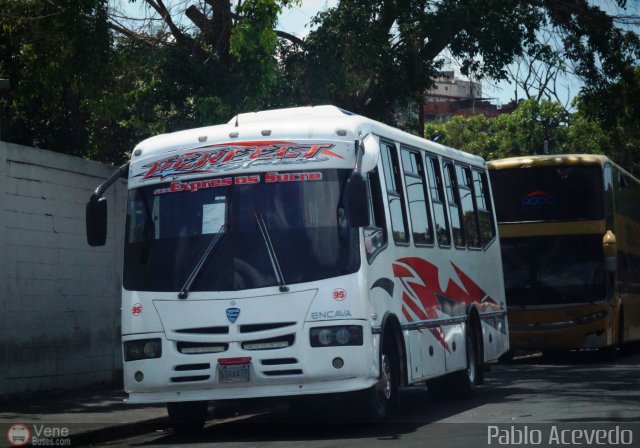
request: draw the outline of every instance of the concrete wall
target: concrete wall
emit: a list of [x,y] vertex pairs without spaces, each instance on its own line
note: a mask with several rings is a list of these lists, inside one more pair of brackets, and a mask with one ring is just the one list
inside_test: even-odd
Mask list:
[[98,383],[118,381],[121,367],[120,330],[120,302],[124,221],[126,202],[126,185],[121,181],[108,190],[109,222],[107,246],[100,248],[90,248],[86,243],[84,215],[86,202],[95,188],[114,171],[114,167],[52,152],[0,142],[0,396],[33,391],[76,388]]

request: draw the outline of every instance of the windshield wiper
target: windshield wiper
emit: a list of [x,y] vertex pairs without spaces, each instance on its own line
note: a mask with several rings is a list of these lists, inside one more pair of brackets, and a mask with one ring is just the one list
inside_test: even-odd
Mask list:
[[184,285],[178,294],[178,299],[186,299],[188,296],[191,287],[194,282],[201,271],[204,265],[208,259],[213,250],[218,244],[221,240],[226,231],[226,225],[223,224],[219,229],[215,237],[211,241],[203,254],[187,279]]
[[278,262],[277,257],[270,238],[267,227],[261,213],[254,213],[262,236],[266,246],[271,262],[274,273],[279,284],[279,290],[282,292],[288,292],[289,288],[286,284],[283,275],[282,271]]

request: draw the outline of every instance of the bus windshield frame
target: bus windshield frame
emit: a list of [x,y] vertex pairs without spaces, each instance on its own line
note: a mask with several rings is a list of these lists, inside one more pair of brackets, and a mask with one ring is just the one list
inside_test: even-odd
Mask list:
[[279,284],[273,268],[268,248],[259,230],[256,214],[262,216],[287,283],[292,284],[314,281],[354,273],[360,268],[358,230],[348,224],[343,202],[344,187],[352,169],[326,169],[311,171],[262,173],[212,177],[188,181],[170,182],[135,188],[129,191],[125,239],[124,288],[128,290],[163,292],[180,291],[211,242],[224,227],[224,235],[205,261],[190,291],[235,291],[274,286]]
[[495,169],[491,171],[491,180],[498,223],[554,221],[599,220],[604,219],[604,193],[602,167],[594,164],[586,165],[562,164],[564,165],[544,165]]

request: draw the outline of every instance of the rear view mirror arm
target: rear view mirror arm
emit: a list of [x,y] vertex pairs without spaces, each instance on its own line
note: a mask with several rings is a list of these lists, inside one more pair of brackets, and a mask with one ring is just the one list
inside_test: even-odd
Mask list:
[[356,162],[354,168],[354,173],[360,173],[361,168],[362,164],[362,160],[364,153],[365,149],[363,144],[360,140],[360,143],[357,139],[355,142],[356,156]]
[[101,198],[105,191],[119,179],[122,178],[128,178],[129,162],[121,166],[113,173],[101,184],[97,187],[92,196],[92,198],[98,199]]
[[125,164],[121,166],[100,185],[95,190],[87,203],[85,213],[87,241],[89,245],[93,247],[104,246],[106,242],[107,232],[107,202],[103,195],[107,189],[115,183],[119,178],[128,178],[128,172],[129,164]]

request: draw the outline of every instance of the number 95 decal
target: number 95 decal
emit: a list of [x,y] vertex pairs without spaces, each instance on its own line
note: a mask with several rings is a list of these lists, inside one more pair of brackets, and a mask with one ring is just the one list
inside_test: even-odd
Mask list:
[[332,298],[337,301],[344,301],[347,297],[347,293],[345,289],[339,288],[335,288],[337,289],[334,289],[332,294]]

